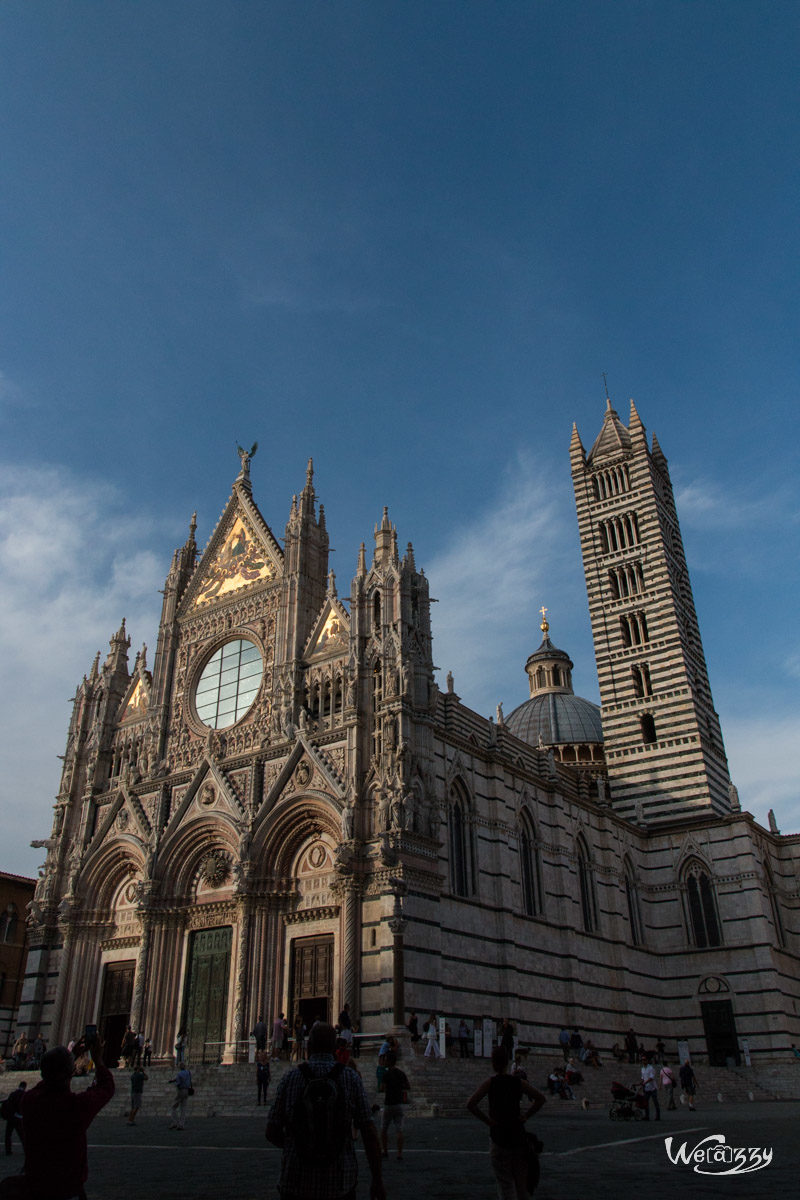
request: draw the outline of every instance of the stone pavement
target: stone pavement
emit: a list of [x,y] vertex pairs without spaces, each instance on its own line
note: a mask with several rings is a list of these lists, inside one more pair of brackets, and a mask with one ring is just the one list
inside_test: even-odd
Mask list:
[[[685,1109],[665,1114],[660,1124],[610,1122],[606,1111],[548,1103],[533,1124],[545,1144],[538,1200],[581,1200],[607,1196],[619,1200],[674,1200],[679,1193],[691,1194],[692,1200],[719,1200],[729,1195],[757,1200],[796,1194],[799,1156],[797,1132],[800,1104],[794,1101],[723,1104],[707,1101],[694,1114]],[[144,1115],[137,1127],[129,1128],[120,1117],[95,1122],[90,1131],[89,1200],[210,1200],[275,1200],[281,1152],[264,1143],[265,1108],[248,1117],[204,1117],[191,1101],[186,1131],[168,1131],[165,1114]],[[486,1127],[467,1117],[407,1120],[404,1162],[390,1158],[384,1165],[388,1200],[492,1200],[496,1194],[488,1156]],[[689,1166],[670,1163],[663,1140],[670,1135],[690,1149],[711,1133],[723,1133],[731,1147],[766,1147],[773,1151],[772,1164],[743,1178],[698,1175]],[[0,1178],[21,1166],[22,1157],[16,1142],[14,1158],[0,1158]],[[368,1198],[368,1172],[361,1152],[360,1200]]]

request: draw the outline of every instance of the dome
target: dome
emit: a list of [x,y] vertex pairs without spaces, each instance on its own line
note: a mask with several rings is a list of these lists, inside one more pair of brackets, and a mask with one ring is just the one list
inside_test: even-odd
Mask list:
[[535,747],[568,744],[572,745],[597,743],[602,744],[603,738],[600,707],[571,693],[550,691],[533,697],[519,706],[505,718],[505,726],[515,736]]

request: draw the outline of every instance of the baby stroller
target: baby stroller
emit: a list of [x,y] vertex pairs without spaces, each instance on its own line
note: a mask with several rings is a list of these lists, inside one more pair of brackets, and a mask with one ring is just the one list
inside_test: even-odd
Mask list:
[[619,1083],[614,1082],[611,1087],[613,1100],[609,1110],[609,1115],[612,1120],[643,1120],[646,1115],[646,1101],[643,1096]]

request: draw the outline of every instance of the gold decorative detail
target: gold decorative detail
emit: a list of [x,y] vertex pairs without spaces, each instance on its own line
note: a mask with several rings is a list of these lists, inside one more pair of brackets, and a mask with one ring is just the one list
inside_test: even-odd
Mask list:
[[340,616],[336,611],[332,609],[326,620],[313,648],[308,658],[345,652],[348,647],[348,637]]
[[259,580],[268,580],[274,576],[274,568],[265,556],[241,518],[237,518],[215,559],[204,568],[204,578],[198,595],[195,601],[196,606],[237,590]]
[[125,709],[124,713],[122,717],[122,721],[126,721],[142,717],[146,715],[148,708],[148,699],[146,690],[140,677],[137,683]]
[[546,607],[542,606],[540,610],[539,610],[542,616],[542,620],[540,628],[544,636],[546,637],[549,631],[549,625],[546,619],[547,609]]

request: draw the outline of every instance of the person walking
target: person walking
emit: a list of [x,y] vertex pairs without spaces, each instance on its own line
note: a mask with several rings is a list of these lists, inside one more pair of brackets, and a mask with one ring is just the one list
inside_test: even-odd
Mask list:
[[176,1084],[176,1095],[171,1108],[173,1118],[168,1128],[181,1131],[185,1129],[187,1103],[189,1096],[193,1094],[191,1074],[187,1066],[182,1066],[175,1078],[169,1081]]
[[14,1131],[22,1142],[22,1121],[20,1109],[21,1100],[25,1093],[28,1084],[23,1079],[3,1102],[3,1116],[6,1122],[5,1135],[5,1154],[8,1156],[12,1155],[12,1139]]
[[268,1088],[271,1078],[271,1074],[269,1062],[269,1057],[265,1048],[257,1051],[256,1058],[257,1102],[257,1106],[262,1105],[262,1095],[264,1105],[267,1105],[267,1094]]
[[142,1104],[144,1084],[148,1079],[147,1075],[144,1071],[141,1066],[136,1066],[131,1074],[130,1082],[131,1096],[131,1106],[129,1111],[127,1125],[134,1125],[136,1122],[136,1116],[140,1109]]
[[674,1095],[675,1089],[677,1082],[673,1068],[665,1062],[662,1066],[660,1072],[660,1081],[661,1087],[669,1091],[669,1101],[667,1106],[668,1110],[676,1110],[676,1105]]
[[370,1200],[385,1200],[380,1143],[363,1083],[356,1071],[335,1062],[336,1031],[331,1025],[319,1022],[312,1027],[308,1040],[308,1060],[289,1070],[281,1080],[268,1118],[265,1134],[268,1141],[283,1149],[279,1189],[282,1200],[351,1200],[356,1194],[358,1171],[352,1132],[353,1126],[359,1130],[371,1173]]
[[388,1131],[391,1124],[395,1124],[397,1141],[397,1159],[401,1161],[404,1141],[403,1136],[403,1127],[404,1115],[403,1104],[407,1102],[409,1083],[405,1073],[397,1067],[397,1054],[391,1050],[386,1057],[386,1071],[384,1079],[384,1104],[381,1128],[381,1139],[383,1158],[388,1157]]
[[646,1102],[645,1120],[650,1120],[650,1105],[652,1101],[655,1111],[655,1120],[661,1120],[660,1104],[658,1097],[658,1087],[655,1068],[650,1055],[642,1055],[641,1077],[644,1097]]
[[689,1110],[695,1112],[695,1105],[694,1101],[697,1088],[697,1081],[690,1060],[686,1058],[686,1061],[681,1065],[679,1074],[681,1087],[687,1098]]
[[95,1074],[94,1083],[83,1091],[72,1093],[71,1082],[75,1065],[73,1054],[63,1046],[54,1047],[43,1055],[40,1068],[41,1082],[27,1092],[20,1103],[24,1134],[25,1156],[24,1176],[31,1197],[83,1197],[88,1174],[87,1129],[99,1111],[113,1098],[115,1091],[114,1078],[104,1062],[103,1044],[97,1037],[90,1042]]
[[[497,1185],[498,1200],[528,1200],[530,1153],[523,1124],[545,1104],[546,1098],[518,1074],[513,1076],[507,1075],[508,1059],[501,1045],[493,1049],[491,1059],[495,1074],[480,1085],[467,1103],[467,1109],[489,1127],[491,1143],[491,1162]],[[527,1110],[520,1115],[520,1102],[524,1095],[532,1102]],[[481,1110],[480,1105],[484,1097],[488,1097],[488,1116]]]

